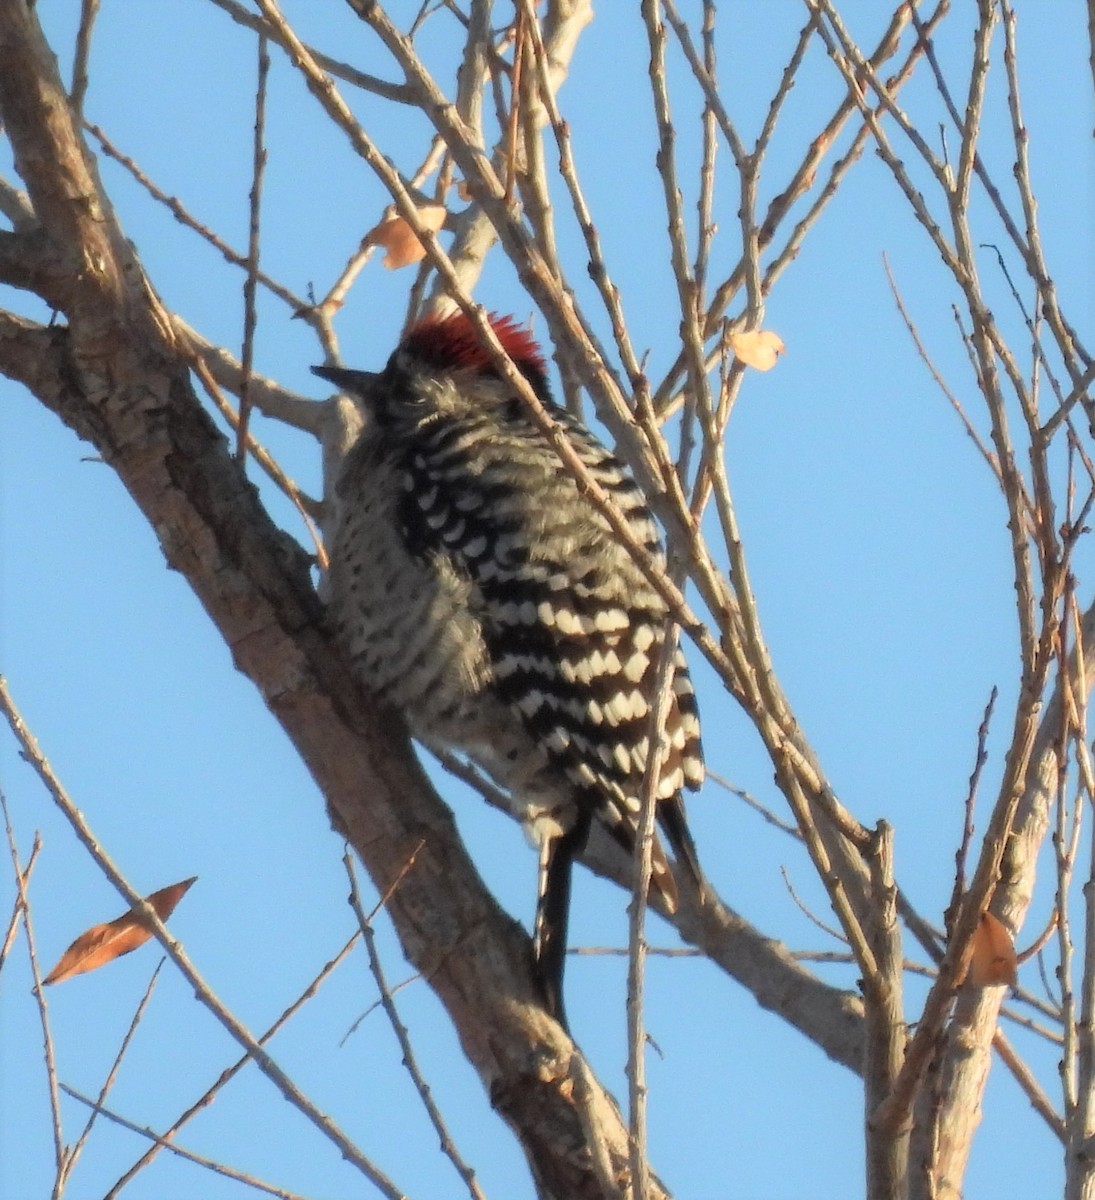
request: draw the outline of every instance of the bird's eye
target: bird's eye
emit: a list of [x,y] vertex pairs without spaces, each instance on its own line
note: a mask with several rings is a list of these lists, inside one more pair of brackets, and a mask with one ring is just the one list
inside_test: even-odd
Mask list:
[[419,408],[427,403],[426,390],[419,386],[413,370],[413,359],[401,351],[397,351],[388,362],[385,372],[388,384],[386,392],[398,405],[411,409]]

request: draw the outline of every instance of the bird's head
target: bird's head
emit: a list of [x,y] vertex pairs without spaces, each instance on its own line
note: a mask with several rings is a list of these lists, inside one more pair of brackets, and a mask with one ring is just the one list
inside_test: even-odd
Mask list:
[[[419,408],[424,402],[445,407],[445,398],[473,394],[478,405],[511,401],[513,391],[503,386],[500,374],[472,324],[461,311],[445,317],[429,316],[419,321],[408,331],[380,373],[325,366],[312,368],[313,372],[363,401],[381,419],[403,415],[398,409]],[[529,332],[517,325],[512,317],[491,314],[488,319],[495,336],[538,397],[545,403],[551,402],[544,356]]]

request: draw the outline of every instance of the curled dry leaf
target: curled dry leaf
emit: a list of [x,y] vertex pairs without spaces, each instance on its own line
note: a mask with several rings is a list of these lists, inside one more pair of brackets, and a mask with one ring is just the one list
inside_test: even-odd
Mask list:
[[774,332],[767,330],[753,330],[730,334],[730,343],[736,357],[744,364],[760,371],[766,371],[771,369],[785,349],[784,341]]
[[980,923],[973,939],[973,953],[967,978],[974,987],[985,987],[1004,984],[1013,985],[1016,981],[1017,957],[1013,939],[1006,927],[991,913],[981,913]]
[[[48,986],[97,968],[143,945],[151,936],[151,931],[136,910],[131,910],[122,916],[108,923],[93,926],[78,937],[69,947],[43,981]],[[197,877],[192,877],[157,891],[145,898],[161,919],[166,921],[178,903]]]
[[[396,215],[382,221],[365,235],[364,245],[378,245],[386,250],[382,264],[388,269],[394,269],[420,262],[425,256],[425,249],[403,216]],[[424,205],[417,209],[419,219],[424,226],[432,232],[442,229],[447,213],[443,205]]]

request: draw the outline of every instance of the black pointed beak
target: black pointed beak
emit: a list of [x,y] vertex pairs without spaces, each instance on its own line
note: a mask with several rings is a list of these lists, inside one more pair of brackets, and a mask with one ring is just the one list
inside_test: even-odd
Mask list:
[[314,374],[332,383],[342,391],[361,396],[368,396],[379,377],[378,373],[326,366],[313,366],[311,369]]

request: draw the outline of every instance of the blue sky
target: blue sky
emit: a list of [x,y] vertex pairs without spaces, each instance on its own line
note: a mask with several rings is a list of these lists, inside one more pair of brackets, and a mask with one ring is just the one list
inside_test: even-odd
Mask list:
[[[771,297],[766,319],[789,347],[776,370],[750,376],[730,426],[726,455],[762,619],[781,680],[838,793],[863,822],[895,822],[899,882],[934,921],[947,901],[978,722],[992,684],[1002,689],[983,795],[998,778],[1018,668],[1005,511],[989,474],[918,359],[887,290],[883,252],[939,365],[972,412],[980,416],[940,262],[881,165],[868,150]],[[313,783],[180,577],[167,571],[155,538],[110,470],[17,385],[0,381],[0,670],[58,772],[100,839],[137,886],[147,891],[198,874],[171,927],[224,998],[255,1031],[271,1021],[353,931],[341,852]],[[652,1164],[681,1197],[844,1197],[862,1191],[859,1084],[704,962],[654,960],[648,984]],[[162,186],[238,247],[246,240],[253,40],[209,4],[152,5],[118,0],[104,6],[96,36],[87,113]],[[672,360],[678,321],[664,238],[640,24],[621,7],[604,5],[582,41],[563,95],[588,196],[638,345],[648,350],[652,378]],[[271,1046],[276,1057],[412,1197],[460,1195],[459,1181],[440,1157],[380,1012],[340,1044],[375,993],[359,953]],[[1019,4],[1027,115],[1045,248],[1067,313],[1082,332],[1093,319],[1091,94],[1081,3]],[[268,270],[301,292],[324,289],[385,201],[274,50],[263,257]],[[689,806],[703,864],[731,906],[796,949],[834,948],[797,908],[780,873],[824,920],[829,909],[803,853],[712,783]],[[246,1072],[183,1134],[183,1144],[316,1198],[363,1194],[358,1178],[255,1072]],[[138,1123],[165,1124],[236,1058],[236,1048],[167,968],[109,1103]],[[0,736],[0,775],[24,858],[38,829],[44,844],[32,883],[39,957],[45,970],[79,931],[123,907],[5,738]],[[28,966],[20,944],[0,977],[0,1193],[43,1195],[51,1177],[49,1120]],[[108,163],[104,182],[164,301],[213,340],[239,345],[242,279]],[[532,1196],[521,1154],[493,1113],[429,989],[414,983],[398,996],[425,1072],[488,1196]],[[61,1079],[86,1093],[96,1092],[158,958],[154,947],[48,993]],[[998,1065],[991,1077],[967,1195],[1045,1196],[1060,1179],[1059,1148]],[[806,10],[782,0],[769,6],[724,5],[720,69],[726,101],[747,140],[753,139]],[[572,959],[567,1000],[575,1033],[607,1085],[625,1097],[624,960]],[[536,860],[513,824],[441,778],[482,874],[512,913],[530,918]],[[336,323],[348,364],[379,368],[396,339],[410,277],[371,264]],[[698,666],[709,766],[783,813],[767,762],[747,723]],[[761,199],[775,195],[840,88],[833,66],[814,47],[776,136]],[[278,301],[263,297],[257,369],[319,397],[307,367],[321,358],[312,336]],[[284,3],[306,38],[363,69],[392,76],[381,47],[340,4]],[[573,944],[621,946],[626,938],[625,896],[583,872],[576,887]],[[68,1194],[97,1197],[144,1148],[138,1137],[100,1125]],[[239,1187],[163,1156],[125,1195],[236,1197]],[[374,134],[408,168],[422,144],[422,125],[347,91]],[[258,418],[255,431],[306,489],[318,488],[318,454],[309,439]],[[476,295],[492,308],[525,316],[531,307],[500,256],[489,264]],[[736,191],[727,168],[718,197],[722,267],[736,255]],[[65,69],[78,4],[38,6]],[[940,107],[924,78],[902,92],[902,104],[932,135]],[[959,71],[970,44],[965,13],[955,14],[939,44],[945,65]],[[1056,1047],[1016,1033],[1015,1039],[1054,1096]],[[1011,177],[1006,127],[994,119],[983,148],[1002,185]],[[860,0],[842,7],[864,45],[879,31],[878,6]],[[595,311],[573,228],[562,236],[580,300]],[[986,250],[980,266],[1009,329],[1007,290]],[[390,979],[409,974],[386,924],[380,938]],[[1040,928],[1050,905],[1043,884],[1027,928]],[[83,1110],[65,1101],[66,1137],[81,1128]],[[694,93],[682,90],[681,129],[697,110]],[[275,496],[270,507],[300,537],[290,508]],[[0,912],[11,911],[11,872],[0,879]],[[1001,230],[986,218],[978,239],[1003,244]],[[42,318],[6,288],[0,302]],[[826,977],[851,985],[853,972],[821,967]],[[428,51],[445,52],[439,18]],[[673,942],[655,919],[653,941]],[[923,987],[910,980],[909,1013]]]

